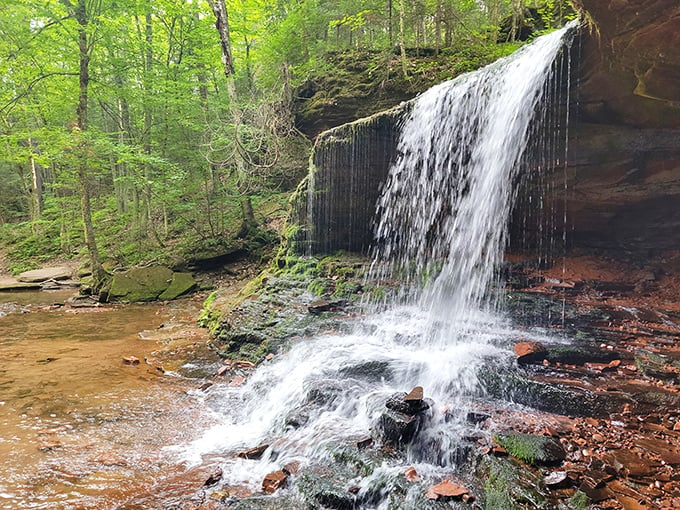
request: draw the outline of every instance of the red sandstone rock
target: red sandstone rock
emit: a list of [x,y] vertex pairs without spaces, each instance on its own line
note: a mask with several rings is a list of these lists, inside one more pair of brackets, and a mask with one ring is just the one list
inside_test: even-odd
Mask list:
[[547,352],[544,346],[537,342],[521,342],[514,345],[513,350],[517,358],[517,362],[520,364],[540,363],[544,358]]
[[283,470],[279,470],[266,475],[262,483],[262,488],[265,493],[271,494],[275,492],[280,488],[284,486],[288,476]]
[[421,479],[420,478],[415,468],[414,467],[410,467],[405,470],[404,475],[406,479],[407,480],[411,482],[417,482]]
[[256,460],[261,458],[264,452],[269,446],[268,444],[263,444],[256,447],[246,450],[242,451],[237,454],[237,457],[247,459],[251,459]]
[[416,386],[402,399],[406,402],[413,402],[422,401],[424,397],[424,391],[422,386]]
[[463,487],[456,484],[449,480],[444,480],[444,481],[430,488],[426,495],[427,498],[436,500],[442,498],[459,498],[468,493],[469,491]]
[[222,478],[223,476],[223,472],[221,468],[217,467],[209,476],[205,481],[203,485],[205,486],[203,487],[208,487],[214,485],[219,482]]

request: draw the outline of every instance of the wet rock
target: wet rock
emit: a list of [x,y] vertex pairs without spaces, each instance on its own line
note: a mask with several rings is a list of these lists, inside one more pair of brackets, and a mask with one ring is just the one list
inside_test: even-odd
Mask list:
[[308,306],[309,313],[317,315],[331,310],[331,304],[326,301],[320,300],[312,303]]
[[282,466],[282,470],[290,476],[290,475],[294,475],[298,473],[300,469],[300,462],[298,461],[292,461]]
[[207,487],[212,486],[216,484],[221,480],[223,476],[223,472],[221,468],[218,467],[213,471],[205,481],[203,485],[205,487]]
[[374,439],[370,436],[366,436],[361,438],[356,441],[356,445],[358,449],[365,449],[369,448],[373,445]]
[[378,382],[382,380],[391,380],[393,376],[393,372],[388,361],[373,360],[357,364],[340,368],[339,374],[344,377],[358,378],[370,381],[374,381]]
[[568,476],[567,471],[555,471],[544,477],[543,481],[546,486],[551,489],[558,489],[566,487],[571,484],[571,480]]
[[237,457],[246,459],[250,459],[255,460],[260,459],[266,450],[271,445],[263,444],[256,447],[246,450],[242,451],[237,454]]
[[415,437],[420,430],[421,422],[421,417],[418,415],[411,415],[389,410],[381,414],[374,428],[379,441],[384,445],[399,448],[408,445]]
[[547,353],[546,348],[538,342],[521,342],[513,345],[513,350],[516,356],[516,360],[518,364],[533,364],[542,362]]
[[127,356],[122,359],[123,363],[129,365],[136,365],[140,364],[140,359],[134,356]]
[[449,480],[444,480],[444,481],[431,487],[427,492],[426,498],[430,499],[439,500],[457,499],[461,498],[469,492],[467,489]]
[[[404,392],[398,392],[394,394],[386,401],[385,406],[389,409],[398,413],[409,415],[415,415],[423,412],[431,408],[432,402],[425,399],[412,399],[407,401],[406,399],[409,395]],[[417,394],[422,396],[422,387]]]
[[486,421],[491,417],[489,414],[471,411],[466,414],[466,421],[474,425],[477,425]]
[[620,412],[627,405],[634,405],[635,401],[628,394],[612,392],[594,392],[578,387],[572,387],[565,384],[550,384],[529,379],[508,371],[494,370],[484,370],[478,374],[481,388],[489,396],[529,406],[539,410],[564,415],[605,417],[613,413]]
[[422,386],[416,386],[403,398],[404,402],[412,405],[413,404],[419,405],[423,401],[424,395],[424,391]]
[[262,490],[268,494],[272,494],[284,486],[288,478],[288,474],[282,470],[279,470],[266,475],[262,483]]
[[551,363],[555,364],[557,363],[580,366],[586,363],[595,363],[608,364],[613,361],[620,359],[620,354],[612,350],[602,349],[589,345],[579,344],[567,345],[551,346],[547,348],[547,353],[545,357]]
[[562,462],[566,457],[566,452],[560,443],[554,439],[550,437],[528,434],[517,434],[513,433],[500,435],[495,437],[496,441],[514,457],[533,465],[552,465]]
[[411,482],[416,482],[420,481],[420,478],[415,468],[413,467],[408,467],[404,472],[405,479]]

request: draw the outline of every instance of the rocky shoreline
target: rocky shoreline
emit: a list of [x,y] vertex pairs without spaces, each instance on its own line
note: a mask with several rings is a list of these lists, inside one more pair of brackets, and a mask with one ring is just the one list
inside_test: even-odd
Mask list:
[[[448,413],[446,402],[427,402],[427,388],[405,388],[385,402],[385,410],[365,435],[321,455],[318,464],[283,467],[264,478],[261,494],[211,480],[182,508],[333,508],[338,509],[366,507],[389,499],[393,508],[553,508],[670,509],[680,507],[680,386],[680,318],[674,293],[675,272],[657,276],[650,269],[624,270],[608,259],[576,256],[562,262],[562,269],[538,270],[530,263],[510,263],[506,303],[512,319],[520,328],[544,328],[564,339],[554,344],[538,344],[520,336],[507,348],[515,353],[507,366],[483,372],[479,397],[471,402],[460,444],[445,452],[419,441],[434,413]],[[278,262],[242,292],[240,300],[224,315],[216,313],[208,323],[215,335],[215,347],[225,359],[225,367],[217,372],[213,384],[242,385],[256,365],[275,357],[290,342],[323,332],[347,332],[362,309],[359,305],[365,292],[389,292],[389,288],[367,288],[361,276],[361,260],[330,257],[321,260],[301,257]],[[422,448],[424,458],[453,457],[457,467],[444,479],[437,479],[413,465],[403,469],[404,451]],[[353,377],[366,377],[382,367],[358,367]],[[384,462],[403,467],[384,473]],[[257,463],[258,454],[236,452]],[[260,455],[269,445],[251,445]],[[592,267],[606,269],[601,275],[593,274]]]

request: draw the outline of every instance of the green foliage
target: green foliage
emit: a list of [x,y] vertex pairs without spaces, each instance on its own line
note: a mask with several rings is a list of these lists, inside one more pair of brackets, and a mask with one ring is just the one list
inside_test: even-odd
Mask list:
[[[103,255],[125,265],[232,247],[243,222],[241,203],[247,198],[254,204],[256,220],[267,224],[252,235],[264,243],[285,211],[284,198],[296,185],[306,170],[310,142],[295,132],[292,109],[295,86],[311,76],[336,74],[340,57],[371,80],[368,86],[339,80],[331,94],[366,94],[366,86],[378,90],[388,80],[401,75],[395,52],[399,21],[398,3],[381,0],[227,0],[236,77],[231,85],[223,75],[219,39],[208,2],[104,0],[87,6],[92,21],[84,28],[90,42],[88,124],[84,133],[74,129],[79,90],[78,24],[63,1],[26,0],[19,3],[0,0],[0,74],[0,222],[4,227],[1,242],[8,246],[9,263],[18,268],[36,264],[46,257],[69,256],[83,251],[77,170],[84,165],[92,204],[96,238]],[[472,0],[444,0],[440,2],[404,2],[405,44],[411,56],[434,51],[438,58],[412,60],[403,83],[430,84],[472,69],[512,50],[516,44],[496,45],[495,34],[502,17],[511,13],[511,0],[479,3]],[[558,0],[540,3],[540,15],[552,25],[565,16]],[[42,197],[42,211],[33,199]],[[298,240],[295,232],[286,237]]]

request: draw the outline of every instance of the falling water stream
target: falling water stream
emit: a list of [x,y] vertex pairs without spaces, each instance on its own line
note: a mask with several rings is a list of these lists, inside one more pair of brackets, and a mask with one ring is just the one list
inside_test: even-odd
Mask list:
[[[230,486],[247,486],[256,490],[267,473],[295,460],[303,466],[323,463],[335,446],[367,434],[391,394],[420,385],[436,404],[434,419],[402,460],[425,474],[456,467],[455,445],[464,426],[459,416],[480,393],[476,375],[481,368],[509,358],[508,342],[519,334],[498,310],[497,273],[507,239],[507,224],[513,200],[513,181],[517,177],[532,128],[546,102],[546,82],[555,77],[555,63],[572,41],[574,25],[540,38],[513,55],[487,67],[432,88],[418,98],[402,130],[398,153],[378,205],[378,218],[371,273],[373,278],[396,278],[405,282],[399,295],[389,306],[377,307],[348,335],[325,335],[297,342],[285,353],[259,368],[241,388],[216,387],[205,397],[219,423],[186,448],[178,447],[188,461],[199,463],[206,455],[223,454],[224,482]],[[260,461],[236,458],[233,453],[265,443],[270,445]],[[398,460],[377,470],[373,476],[405,468]],[[371,480],[355,480],[363,492]],[[365,508],[381,508],[380,501]],[[425,446],[436,442],[437,451]]]

